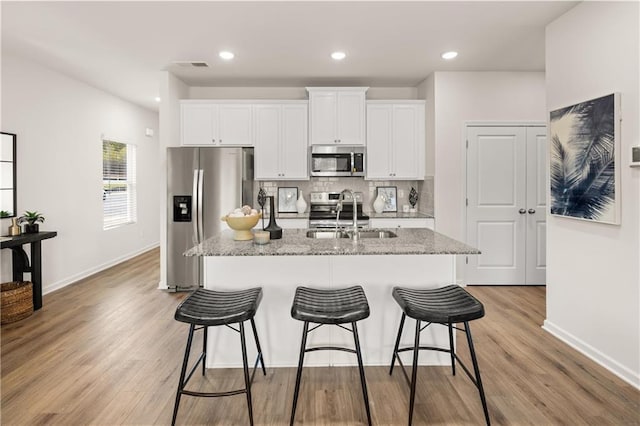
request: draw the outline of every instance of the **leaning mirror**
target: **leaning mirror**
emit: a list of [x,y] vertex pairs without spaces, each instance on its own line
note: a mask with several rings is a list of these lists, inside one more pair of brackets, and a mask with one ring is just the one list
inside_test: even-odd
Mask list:
[[0,144],[0,217],[16,217],[16,202],[17,198],[16,193],[16,135],[10,133],[0,132],[1,137]]

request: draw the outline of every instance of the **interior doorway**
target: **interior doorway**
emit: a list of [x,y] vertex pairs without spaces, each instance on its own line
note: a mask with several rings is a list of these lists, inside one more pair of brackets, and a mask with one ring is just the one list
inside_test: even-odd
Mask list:
[[542,285],[546,283],[546,239],[547,159],[546,126],[542,125],[467,125],[466,176],[466,231],[467,243],[480,249],[483,254],[467,257],[466,276],[468,284],[497,285]]

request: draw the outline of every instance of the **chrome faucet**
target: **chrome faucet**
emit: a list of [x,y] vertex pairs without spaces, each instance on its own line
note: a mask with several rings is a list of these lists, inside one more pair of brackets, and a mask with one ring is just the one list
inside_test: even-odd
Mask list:
[[337,219],[339,220],[340,213],[343,207],[344,195],[347,192],[351,194],[353,205],[353,224],[352,237],[353,241],[359,241],[359,233],[357,223],[357,202],[355,193],[350,189],[345,189],[339,194],[338,204],[336,209],[337,213]]

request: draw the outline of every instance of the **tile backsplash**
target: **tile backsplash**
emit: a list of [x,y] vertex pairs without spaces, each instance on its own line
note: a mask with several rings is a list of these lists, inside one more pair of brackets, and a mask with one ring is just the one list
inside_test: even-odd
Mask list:
[[254,181],[254,194],[257,195],[261,186],[268,195],[273,195],[277,197],[278,187],[297,187],[304,195],[305,200],[309,203],[309,192],[339,192],[346,188],[363,193],[363,210],[368,211],[373,211],[373,202],[376,196],[376,186],[397,186],[397,204],[399,212],[404,204],[409,205],[409,193],[412,187],[416,189],[418,196],[418,202],[417,207],[420,212],[433,215],[433,177],[428,177],[423,181],[396,181],[392,180],[376,181],[370,181],[360,178],[316,177],[306,181]]

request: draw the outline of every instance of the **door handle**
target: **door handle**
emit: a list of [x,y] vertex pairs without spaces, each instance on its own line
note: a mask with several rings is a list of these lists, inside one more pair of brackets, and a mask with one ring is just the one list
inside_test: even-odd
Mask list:
[[518,211],[520,215],[521,213],[521,215],[526,213],[526,210],[522,208]]
[[529,209],[528,212],[530,214],[534,214],[536,212],[535,209]]

